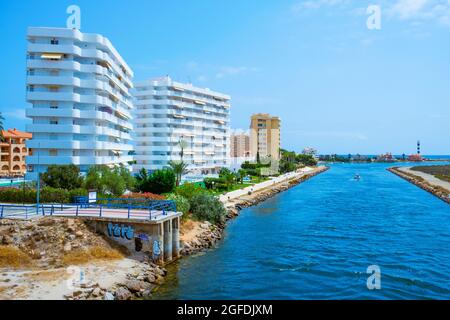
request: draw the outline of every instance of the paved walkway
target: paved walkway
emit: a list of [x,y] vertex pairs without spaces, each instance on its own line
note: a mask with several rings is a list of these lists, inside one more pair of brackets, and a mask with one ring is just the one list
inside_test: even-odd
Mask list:
[[398,167],[398,170],[406,173],[421,177],[426,180],[429,184],[437,186],[444,188],[450,193],[450,182],[444,181],[435,177],[435,176],[425,173],[418,171],[411,170],[411,167]]
[[240,198],[247,196],[249,191],[253,194],[268,188],[278,186],[291,180],[297,179],[305,175],[321,170],[325,169],[325,166],[320,166],[315,168],[309,167],[302,168],[295,172],[290,172],[266,181],[241,189],[229,192],[225,194],[220,196],[219,200],[227,206],[228,202]]

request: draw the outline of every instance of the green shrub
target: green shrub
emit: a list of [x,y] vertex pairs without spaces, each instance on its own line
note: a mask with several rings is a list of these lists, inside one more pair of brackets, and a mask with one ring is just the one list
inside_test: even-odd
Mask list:
[[175,189],[175,193],[184,197],[189,200],[191,200],[193,196],[200,194],[208,193],[207,192],[207,191],[197,184],[191,183],[184,183],[183,185],[179,186]]
[[224,179],[226,178],[205,178],[204,181],[205,185],[207,189],[216,189],[220,191],[226,191],[228,188],[227,181]]
[[226,210],[223,205],[218,199],[211,195],[203,193],[204,194],[198,194],[193,196],[190,201],[191,211],[194,218],[200,220],[206,220],[212,223],[217,224],[225,222]]
[[69,191],[68,191],[64,189],[60,189],[48,187],[43,187],[40,193],[40,202],[43,203],[67,203],[71,202]]
[[182,212],[185,217],[189,212],[190,206],[189,200],[184,197],[180,195],[174,194],[170,194],[166,196],[168,200],[172,200],[174,201],[176,205],[177,211]]
[[35,203],[36,201],[36,191],[32,189],[26,188],[17,189],[15,188],[1,188],[0,191],[0,202],[11,203]]

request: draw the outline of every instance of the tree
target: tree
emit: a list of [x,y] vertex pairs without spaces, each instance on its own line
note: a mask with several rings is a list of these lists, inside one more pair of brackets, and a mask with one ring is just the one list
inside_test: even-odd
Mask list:
[[233,184],[236,177],[236,175],[227,168],[222,168],[219,173],[219,178],[223,179],[227,187],[228,188]]
[[45,173],[41,175],[43,183],[47,186],[54,188],[61,189],[71,190],[76,189],[81,187],[83,183],[83,179],[80,175],[80,172],[78,167],[74,165],[50,165]]
[[180,139],[178,143],[180,147],[181,151],[180,152],[180,160],[183,161],[184,151],[185,147],[186,149],[188,145],[188,142],[182,139]]
[[188,164],[184,162],[182,160],[180,161],[169,161],[168,164],[171,169],[174,173],[176,178],[176,186],[179,186],[182,176],[188,172],[187,167],[188,169]]
[[148,178],[149,176],[147,170],[144,168],[142,168],[135,176],[136,183],[135,186],[136,190],[141,192],[145,192],[144,190],[148,189],[148,187],[146,185],[147,182],[148,184]]
[[244,177],[247,175],[246,170],[242,169],[239,169],[237,173],[237,181],[241,183],[242,185]]
[[317,165],[317,161],[314,157],[313,155],[305,154],[298,154],[296,157],[296,159],[297,163],[302,164],[306,166],[313,166]]
[[133,178],[126,168],[122,167],[111,169],[104,165],[99,166],[94,166],[90,168],[86,176],[85,183],[85,187],[88,189],[93,189],[97,190],[100,194],[110,194],[116,196],[122,196],[127,189],[129,190],[133,187],[135,183]]
[[137,187],[140,192],[149,192],[157,194],[168,193],[174,189],[176,180],[174,172],[170,169],[155,170],[150,176],[145,169],[142,169],[136,177],[137,183]]

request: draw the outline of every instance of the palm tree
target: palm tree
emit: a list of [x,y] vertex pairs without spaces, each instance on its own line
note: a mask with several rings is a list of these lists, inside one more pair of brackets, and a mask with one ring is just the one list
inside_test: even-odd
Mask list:
[[3,132],[2,133],[3,129],[4,131],[3,122],[5,119],[2,115],[1,111],[0,114],[0,141],[4,141]]
[[188,169],[187,171],[188,164],[182,161],[172,161],[172,160],[168,162],[169,167],[171,168],[175,175],[176,179],[176,186],[179,186],[182,176],[188,172]]
[[183,161],[184,151],[185,147],[186,149],[188,145],[188,142],[182,139],[180,139],[178,143],[180,147],[181,151],[180,150],[180,155],[181,161]]

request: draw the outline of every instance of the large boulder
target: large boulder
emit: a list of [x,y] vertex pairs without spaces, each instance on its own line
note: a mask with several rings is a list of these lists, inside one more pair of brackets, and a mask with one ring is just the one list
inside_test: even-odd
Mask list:
[[[129,290],[123,287],[120,287],[116,290],[115,294],[115,298],[118,300],[127,300],[131,299],[132,295]],[[105,297],[106,299],[106,294]]]

